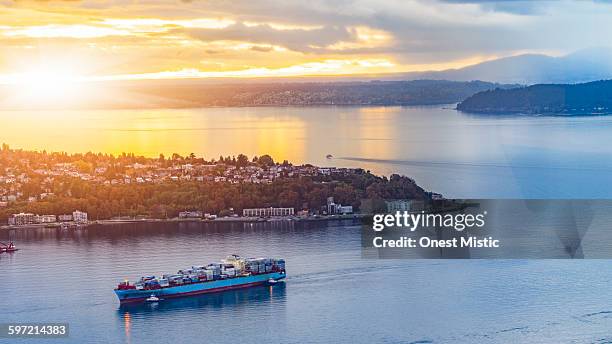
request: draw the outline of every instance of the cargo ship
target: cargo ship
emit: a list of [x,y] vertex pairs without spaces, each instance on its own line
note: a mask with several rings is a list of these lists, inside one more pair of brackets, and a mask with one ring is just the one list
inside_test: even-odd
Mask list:
[[127,280],[118,284],[114,291],[121,303],[153,301],[157,302],[164,299],[217,292],[268,284],[274,284],[284,279],[286,275],[284,259],[262,258],[242,258],[236,255],[232,255],[218,263],[213,263],[206,265],[193,266],[189,269],[179,270],[176,274],[164,275],[159,278],[152,276],[141,277],[138,281],[132,284]]

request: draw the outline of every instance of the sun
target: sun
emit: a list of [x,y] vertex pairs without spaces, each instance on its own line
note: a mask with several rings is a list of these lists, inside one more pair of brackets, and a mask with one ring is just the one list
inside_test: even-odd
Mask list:
[[22,98],[31,102],[52,103],[56,103],[76,100],[79,96],[79,78],[68,70],[43,68],[37,68],[21,74],[17,76],[14,84],[16,93]]
[[39,108],[51,106],[69,107],[83,101],[86,93],[91,91],[87,85],[87,78],[77,73],[76,69],[67,64],[45,62],[33,66],[31,64],[28,68],[1,78],[0,81],[9,91],[8,103],[11,106],[20,108],[25,107],[30,108],[32,107]]

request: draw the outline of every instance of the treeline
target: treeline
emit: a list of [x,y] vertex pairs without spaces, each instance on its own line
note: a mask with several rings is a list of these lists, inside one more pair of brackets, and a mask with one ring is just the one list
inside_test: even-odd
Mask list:
[[612,80],[607,80],[578,84],[540,84],[527,87],[508,89],[498,89],[480,92],[468,98],[457,106],[458,110],[475,113],[513,113],[536,114],[607,114],[612,111]]
[[393,175],[389,178],[376,176],[368,172],[363,171],[338,178],[320,177],[280,178],[269,184],[258,184],[244,183],[240,184],[184,181],[153,184],[108,185],[86,182],[76,178],[58,179],[58,185],[68,191],[69,197],[65,193],[35,202],[23,202],[13,203],[0,211],[0,219],[5,220],[11,214],[21,212],[30,212],[40,214],[66,214],[78,209],[88,212],[90,220],[107,219],[118,216],[131,216],[144,215],[156,218],[175,218],[181,210],[200,210],[205,213],[229,215],[232,209],[240,214],[243,208],[274,207],[292,207],[317,211],[326,204],[327,197],[332,196],[337,203],[353,206],[358,209],[361,199],[425,199],[428,195],[413,180],[405,176]]
[[[125,166],[135,164],[144,164],[159,163],[160,167],[167,167],[179,164],[213,164],[220,163],[231,166],[242,167],[249,165],[255,165],[263,167],[268,167],[277,164],[270,155],[255,156],[250,158],[243,154],[235,156],[221,156],[217,159],[205,159],[201,157],[197,157],[194,153],[183,155],[177,153],[167,156],[161,154],[156,158],[135,155],[134,153],[123,153],[115,155],[106,153],[95,153],[91,152],[83,153],[52,152],[42,151],[31,151],[19,149],[13,149],[6,143],[0,144],[0,168],[5,169],[5,168],[18,167],[23,168],[24,160],[26,167],[34,168],[40,166],[50,166],[62,163],[69,163],[74,164],[82,169],[92,169],[97,166]],[[286,166],[291,164],[286,160],[280,164]]]

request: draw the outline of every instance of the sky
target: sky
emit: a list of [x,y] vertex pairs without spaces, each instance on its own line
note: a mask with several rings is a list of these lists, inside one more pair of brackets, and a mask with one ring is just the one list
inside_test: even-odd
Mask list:
[[607,44],[612,28],[612,1],[550,1],[402,0],[318,0],[298,1],[276,0],[241,1],[237,0],[143,1],[27,1],[0,1],[0,83],[17,83],[21,82],[54,83],[59,79],[80,80],[234,77],[249,77],[391,73],[457,68],[487,60],[525,53],[565,54],[578,50]]

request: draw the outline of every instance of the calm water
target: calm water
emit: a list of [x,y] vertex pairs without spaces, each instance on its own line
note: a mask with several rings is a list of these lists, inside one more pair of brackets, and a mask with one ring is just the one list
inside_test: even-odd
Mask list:
[[[192,152],[208,158],[246,153],[250,156],[269,153],[278,160],[288,159],[292,162],[342,166],[360,166],[382,174],[401,173],[414,177],[418,183],[427,189],[441,192],[450,197],[481,198],[612,198],[612,145],[608,144],[612,133],[612,116],[588,117],[510,117],[466,115],[446,107],[432,107],[341,107],[233,108],[157,110],[69,111],[50,112],[14,111],[0,112],[0,139],[16,147],[31,149],[62,150],[71,152],[98,151],[119,153],[125,151],[157,157],[160,152],[167,155],[176,152],[186,155]],[[326,160],[326,154],[332,154],[336,159]]]
[[[430,343],[507,343],[511,342],[574,343],[609,342],[612,338],[612,292],[608,261],[425,261],[361,259],[359,227],[350,223],[321,224],[296,226],[289,223],[252,225],[208,225],[192,224],[122,225],[75,231],[47,230],[26,230],[15,233],[0,232],[0,241],[10,236],[19,242],[22,250],[14,254],[0,256],[2,321],[62,321],[71,323],[69,343],[177,343],[225,343],[237,341],[244,343]],[[119,280],[147,274],[157,274],[217,259],[230,252],[287,257],[289,279],[282,285],[165,301],[157,305],[121,307],[111,290]]]
[[[428,342],[491,343],[526,342],[589,343],[612,342],[612,274],[608,260],[558,261],[444,261],[370,260],[361,258],[359,227],[345,223],[324,228],[277,225],[200,227],[195,225],[121,226],[72,232],[33,230],[0,233],[0,240],[15,239],[22,250],[12,255],[0,254],[0,307],[3,321],[65,321],[71,323],[71,342],[177,343],[227,342],[316,343]],[[503,117],[471,116],[441,107],[404,107],[382,108],[321,107],[317,108],[260,108],[52,112],[0,112],[0,138],[14,147],[45,150],[131,152],[153,156],[161,153],[194,153],[210,158],[225,155],[270,153],[278,160],[341,166],[360,166],[378,173],[401,173],[414,177],[421,186],[454,197],[489,198],[612,198],[612,117]],[[254,256],[264,255],[285,256],[290,274],[286,285],[176,300],[153,306],[120,308],[111,290],[119,280],[147,274],[157,274],[224,257],[233,252]],[[326,154],[334,154],[334,160],[325,159]]]

